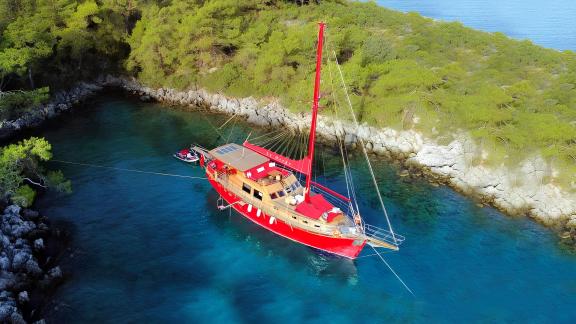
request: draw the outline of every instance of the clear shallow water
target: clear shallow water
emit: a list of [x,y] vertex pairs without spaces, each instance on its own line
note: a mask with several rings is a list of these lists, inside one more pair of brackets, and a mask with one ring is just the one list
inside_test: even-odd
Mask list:
[[[406,292],[382,263],[374,257],[360,258],[354,262],[325,256],[264,231],[238,215],[216,211],[216,196],[207,182],[64,165],[58,165],[73,182],[74,193],[70,195],[49,194],[41,199],[39,208],[57,223],[67,226],[73,233],[72,254],[64,260],[64,269],[71,276],[54,297],[60,306],[46,315],[51,322],[204,322],[223,323],[265,321],[270,322],[354,322],[358,323],[495,321],[570,322],[576,318],[576,256],[563,251],[550,231],[528,220],[508,217],[490,208],[480,208],[473,202],[445,187],[434,187],[423,181],[411,181],[397,176],[397,168],[376,161],[377,174],[396,230],[408,237],[400,253],[385,254],[386,258],[414,291],[415,297]],[[182,164],[169,155],[192,141],[208,146],[220,143],[210,125],[221,125],[228,117],[167,109],[110,94],[102,94],[93,104],[65,117],[43,133],[53,145],[54,156],[58,159],[189,175],[202,175],[199,169]],[[357,159],[354,168],[365,220],[375,225],[385,225],[363,164]],[[322,148],[326,173],[322,181],[344,192],[344,185],[337,158],[331,157],[329,148]],[[230,138],[244,139],[251,128],[238,122]]]
[[377,0],[376,2],[385,7],[406,12],[414,11],[428,17],[450,21],[459,21],[470,27],[491,32],[502,32],[515,39],[530,39],[535,43],[543,46],[560,50],[576,50],[576,0],[552,0],[548,1],[534,0],[509,0],[505,1],[499,0],[401,0]]

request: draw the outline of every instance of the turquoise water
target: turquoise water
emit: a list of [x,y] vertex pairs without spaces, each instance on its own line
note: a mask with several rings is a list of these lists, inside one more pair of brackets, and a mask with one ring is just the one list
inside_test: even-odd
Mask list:
[[540,45],[560,50],[576,50],[576,0],[552,0],[548,1],[534,0],[482,0],[377,0],[377,4],[393,9],[407,12],[413,11],[432,18],[451,21],[459,21],[470,27],[491,32],[502,32],[516,39],[529,39]]
[[[58,165],[73,182],[74,192],[70,195],[49,194],[40,200],[39,208],[60,226],[68,228],[73,234],[71,252],[62,263],[68,279],[55,295],[55,306],[45,312],[50,322],[187,322],[238,323],[254,321],[339,323],[506,321],[521,322],[572,322],[576,316],[576,256],[562,249],[550,231],[526,219],[508,217],[490,208],[482,208],[448,188],[397,176],[398,169],[382,161],[375,161],[378,178],[396,230],[408,237],[400,252],[384,254],[387,260],[414,291],[415,296],[409,295],[378,258],[366,257],[351,261],[322,255],[265,231],[234,213],[217,211],[215,193],[206,182],[194,180],[65,165]],[[200,169],[179,163],[170,154],[191,142],[211,146],[222,142],[213,131],[229,117],[160,107],[111,94],[103,94],[91,104],[64,117],[42,133],[53,145],[56,159],[195,176],[202,176]],[[370,224],[386,226],[362,161],[354,158],[354,169],[363,215]],[[321,181],[340,191],[345,190],[337,159],[327,147],[319,148],[324,176]],[[242,122],[224,130],[224,135],[240,141],[252,128]]]

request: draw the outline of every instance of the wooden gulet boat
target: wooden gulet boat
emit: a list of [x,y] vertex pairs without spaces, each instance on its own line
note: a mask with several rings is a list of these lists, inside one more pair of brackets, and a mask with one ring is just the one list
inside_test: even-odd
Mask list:
[[[219,209],[232,208],[245,217],[264,228],[292,241],[340,256],[352,259],[356,258],[367,244],[376,247],[397,250],[404,239],[401,235],[395,234],[391,228],[385,229],[365,224],[350,198],[312,181],[312,176],[321,73],[324,27],[325,23],[319,23],[315,81],[310,130],[306,156],[299,160],[293,159],[252,143],[247,140],[241,145],[230,143],[209,150],[198,147],[193,148],[200,154],[200,165],[205,168],[208,180],[220,196],[218,204]],[[296,176],[306,176],[304,187]]]

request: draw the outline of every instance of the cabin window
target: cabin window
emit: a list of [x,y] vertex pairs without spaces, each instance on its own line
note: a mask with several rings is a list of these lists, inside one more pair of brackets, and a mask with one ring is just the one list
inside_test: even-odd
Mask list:
[[294,182],[296,183],[292,184],[292,191],[293,191],[297,190],[300,186],[300,183],[298,182]]
[[278,195],[276,193],[272,193],[271,195],[270,193],[270,198],[273,200],[278,198]]
[[264,199],[263,198],[263,196],[262,192],[259,191],[255,189],[254,190],[253,196],[260,200]]
[[294,182],[294,183],[286,187],[285,189],[287,193],[290,193],[296,190],[301,186],[299,182]]
[[318,228],[321,226],[316,224],[314,226]]
[[251,187],[245,183],[243,183],[242,190],[250,194],[251,192]]
[[304,220],[303,223],[308,224],[308,221]]

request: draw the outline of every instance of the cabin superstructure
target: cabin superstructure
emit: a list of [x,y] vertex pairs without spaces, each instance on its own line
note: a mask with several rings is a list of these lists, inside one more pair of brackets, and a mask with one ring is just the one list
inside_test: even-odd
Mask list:
[[244,202],[250,202],[264,209],[271,209],[278,212],[278,218],[286,220],[294,226],[305,227],[313,227],[318,231],[335,233],[342,230],[342,226],[350,226],[353,230],[354,224],[346,218],[340,208],[334,206],[320,194],[312,193],[309,203],[304,200],[305,190],[294,173],[287,169],[279,166],[273,161],[249,149],[234,143],[230,143],[214,149],[209,152],[213,158],[212,163],[213,170],[212,177],[222,184],[226,189],[239,194]]

